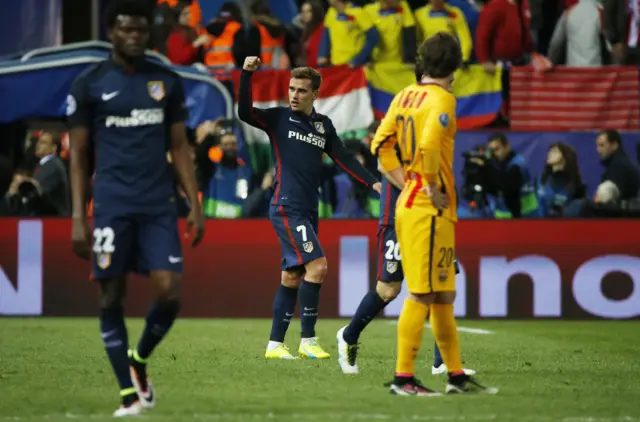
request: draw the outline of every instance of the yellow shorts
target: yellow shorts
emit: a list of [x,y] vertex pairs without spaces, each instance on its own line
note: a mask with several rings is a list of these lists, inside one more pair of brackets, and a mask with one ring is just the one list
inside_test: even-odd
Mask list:
[[455,291],[455,269],[454,265],[455,253],[455,223],[450,220],[426,214],[424,209],[416,207],[409,208],[398,206],[396,212],[396,232],[402,255],[402,264],[408,291],[414,294],[425,294],[437,292]]

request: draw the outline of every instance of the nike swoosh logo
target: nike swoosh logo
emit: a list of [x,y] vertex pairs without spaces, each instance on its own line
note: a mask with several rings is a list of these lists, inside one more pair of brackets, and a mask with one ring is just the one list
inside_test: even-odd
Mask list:
[[286,316],[289,317],[293,316],[295,314],[291,313],[285,313]]
[[304,311],[311,311],[316,309],[314,308],[310,308],[304,307]]
[[117,332],[117,329],[112,329],[114,330],[109,330],[111,331],[101,333],[101,337],[103,340],[111,336]]
[[178,263],[182,261],[182,257],[177,257],[169,256],[168,260],[169,260],[170,263],[174,264]]
[[294,119],[290,117],[289,119],[291,122],[300,123],[301,123],[301,121],[295,120]]
[[103,93],[101,97],[103,101],[108,101],[113,98],[119,94],[119,91],[114,91],[116,92],[108,93]]

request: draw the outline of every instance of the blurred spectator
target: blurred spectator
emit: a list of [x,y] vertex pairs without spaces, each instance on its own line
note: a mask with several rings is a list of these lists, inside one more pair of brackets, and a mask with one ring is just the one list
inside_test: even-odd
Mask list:
[[167,41],[167,49],[166,54],[169,59],[175,64],[188,66],[200,61],[202,56],[202,47],[210,43],[212,38],[207,32],[199,35],[194,28],[189,25],[191,12],[189,7],[183,5],[175,7],[175,11],[178,15],[178,23],[172,31]]
[[286,28],[279,20],[272,15],[270,8],[266,0],[252,0],[250,7],[251,17],[255,26],[259,29],[260,39],[262,66],[263,68],[282,69],[286,69],[290,68],[290,60],[284,49]]
[[471,61],[475,62],[476,58],[474,48],[476,44],[475,41],[476,32],[480,13],[483,3],[472,0],[448,0],[447,4],[453,7],[456,7],[461,10],[467,23],[472,41],[472,48]]
[[317,68],[317,60],[324,27],[324,19],[325,13],[321,3],[317,0],[308,0],[302,4],[300,14],[294,19],[292,31],[292,35],[296,41],[293,48],[294,53],[293,56],[295,66],[307,66]]
[[622,140],[620,135],[616,130],[608,129],[600,132],[596,140],[597,151],[601,158],[604,170],[601,181],[610,181],[616,185],[620,193],[620,200],[629,200],[638,197],[640,190],[640,171],[636,165],[629,157],[622,147]]
[[568,204],[575,200],[586,198],[586,187],[583,183],[578,165],[578,158],[575,149],[565,143],[559,142],[551,145],[548,151],[547,160],[545,167],[542,174],[538,188],[538,196],[542,217],[564,217],[568,216],[565,210]]
[[330,0],[330,7],[325,17],[324,25],[325,29],[322,37],[318,59],[318,66],[341,65],[348,65],[352,67],[361,66],[370,61],[374,49],[378,44],[380,36],[367,12],[361,7],[356,7],[343,0]]
[[67,170],[63,162],[57,155],[60,149],[60,134],[44,131],[39,136],[35,148],[34,154],[38,161],[35,170],[31,172],[28,160],[14,173],[13,180],[5,197],[5,205],[10,215],[19,216],[67,216],[71,215],[70,192]]
[[205,63],[217,78],[223,80],[230,79],[229,70],[241,66],[247,56],[261,56],[260,30],[253,25],[243,29],[242,13],[239,5],[232,1],[228,1],[221,6],[218,16],[207,24],[206,30],[212,35],[211,41],[205,47]]
[[444,0],[429,0],[428,4],[416,10],[416,20],[422,35],[422,39],[426,39],[439,32],[447,32],[457,37],[461,46],[463,61],[469,62],[473,48],[472,39],[467,22],[463,13],[459,8],[446,4]]
[[374,62],[390,62],[414,64],[417,47],[417,41],[415,21],[411,9],[405,0],[378,0],[368,5],[364,8],[370,16],[380,37],[377,47],[373,52],[372,58]]
[[[218,121],[209,127],[210,132],[206,134],[196,153],[197,169],[203,195],[203,207],[205,216],[212,218],[241,218],[243,203],[247,199],[251,178],[251,169],[243,160],[238,157],[238,141],[230,122]],[[209,148],[208,140],[214,143]]]
[[639,45],[640,37],[640,6],[637,1],[621,0],[603,0],[603,20],[604,32],[607,39],[611,46],[611,52],[613,63],[618,65],[631,64],[640,64],[640,58]]
[[271,198],[273,191],[273,184],[275,177],[275,169],[271,169],[264,174],[261,184],[257,188],[253,189],[245,201],[242,207],[242,218],[267,218]]
[[599,185],[597,189],[594,197],[594,201],[596,204],[609,205],[613,205],[618,203],[620,199],[620,191],[616,185],[616,184],[609,180],[606,180]]
[[549,47],[548,57],[554,65],[562,64],[575,67],[596,67],[604,64],[607,53],[606,43],[601,30],[600,5],[598,0],[579,0],[579,2],[564,12],[557,23]]
[[184,23],[197,31],[201,28],[202,24],[202,12],[198,0],[157,0],[157,6],[161,7],[164,5],[166,5],[173,9],[177,8],[181,9],[185,7],[189,9],[189,19]]
[[494,216],[499,219],[510,218],[525,218],[540,217],[540,211],[535,186],[535,181],[523,156],[512,150],[510,143],[506,136],[501,133],[495,133],[488,138],[488,147],[491,152],[492,162],[488,162],[480,157],[474,157],[469,159],[483,169],[483,186],[493,203]]
[[515,65],[521,65],[527,63],[527,54],[534,52],[534,46],[530,31],[530,23],[531,15],[528,0],[490,0],[480,14],[476,37],[476,53],[478,60],[488,72],[494,72],[497,61],[510,62]]
[[70,189],[67,170],[64,164],[57,154],[59,153],[61,144],[60,134],[48,132],[43,132],[40,136],[37,142],[35,152],[36,157],[39,161],[34,173],[34,178],[40,194],[49,205],[57,216],[67,216],[71,215]]

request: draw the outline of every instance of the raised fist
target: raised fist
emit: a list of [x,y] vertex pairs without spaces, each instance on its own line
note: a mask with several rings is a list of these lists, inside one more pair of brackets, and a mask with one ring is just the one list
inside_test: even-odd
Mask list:
[[244,63],[243,68],[244,70],[252,72],[257,70],[261,63],[261,59],[259,57],[251,56],[250,57],[246,57]]

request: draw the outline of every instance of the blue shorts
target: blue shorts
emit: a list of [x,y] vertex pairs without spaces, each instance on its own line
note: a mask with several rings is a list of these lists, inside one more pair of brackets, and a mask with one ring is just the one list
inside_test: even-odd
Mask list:
[[133,214],[135,213],[98,215],[94,216],[93,245],[93,279],[97,280],[120,277],[130,272],[135,272],[142,275],[148,275],[150,271],[159,270],[165,270],[182,273],[183,263],[182,249],[178,232],[177,215],[173,212],[153,214]]
[[324,253],[317,237],[318,227],[318,217],[317,213],[306,214],[281,205],[271,205],[269,211],[269,218],[275,230],[281,245],[282,251],[282,262],[281,266],[282,270],[286,270],[301,266],[314,260],[324,257]]
[[403,270],[401,260],[401,254],[394,226],[384,225],[379,226],[378,235],[377,261],[378,265],[377,280],[384,282],[402,282],[404,278]]

